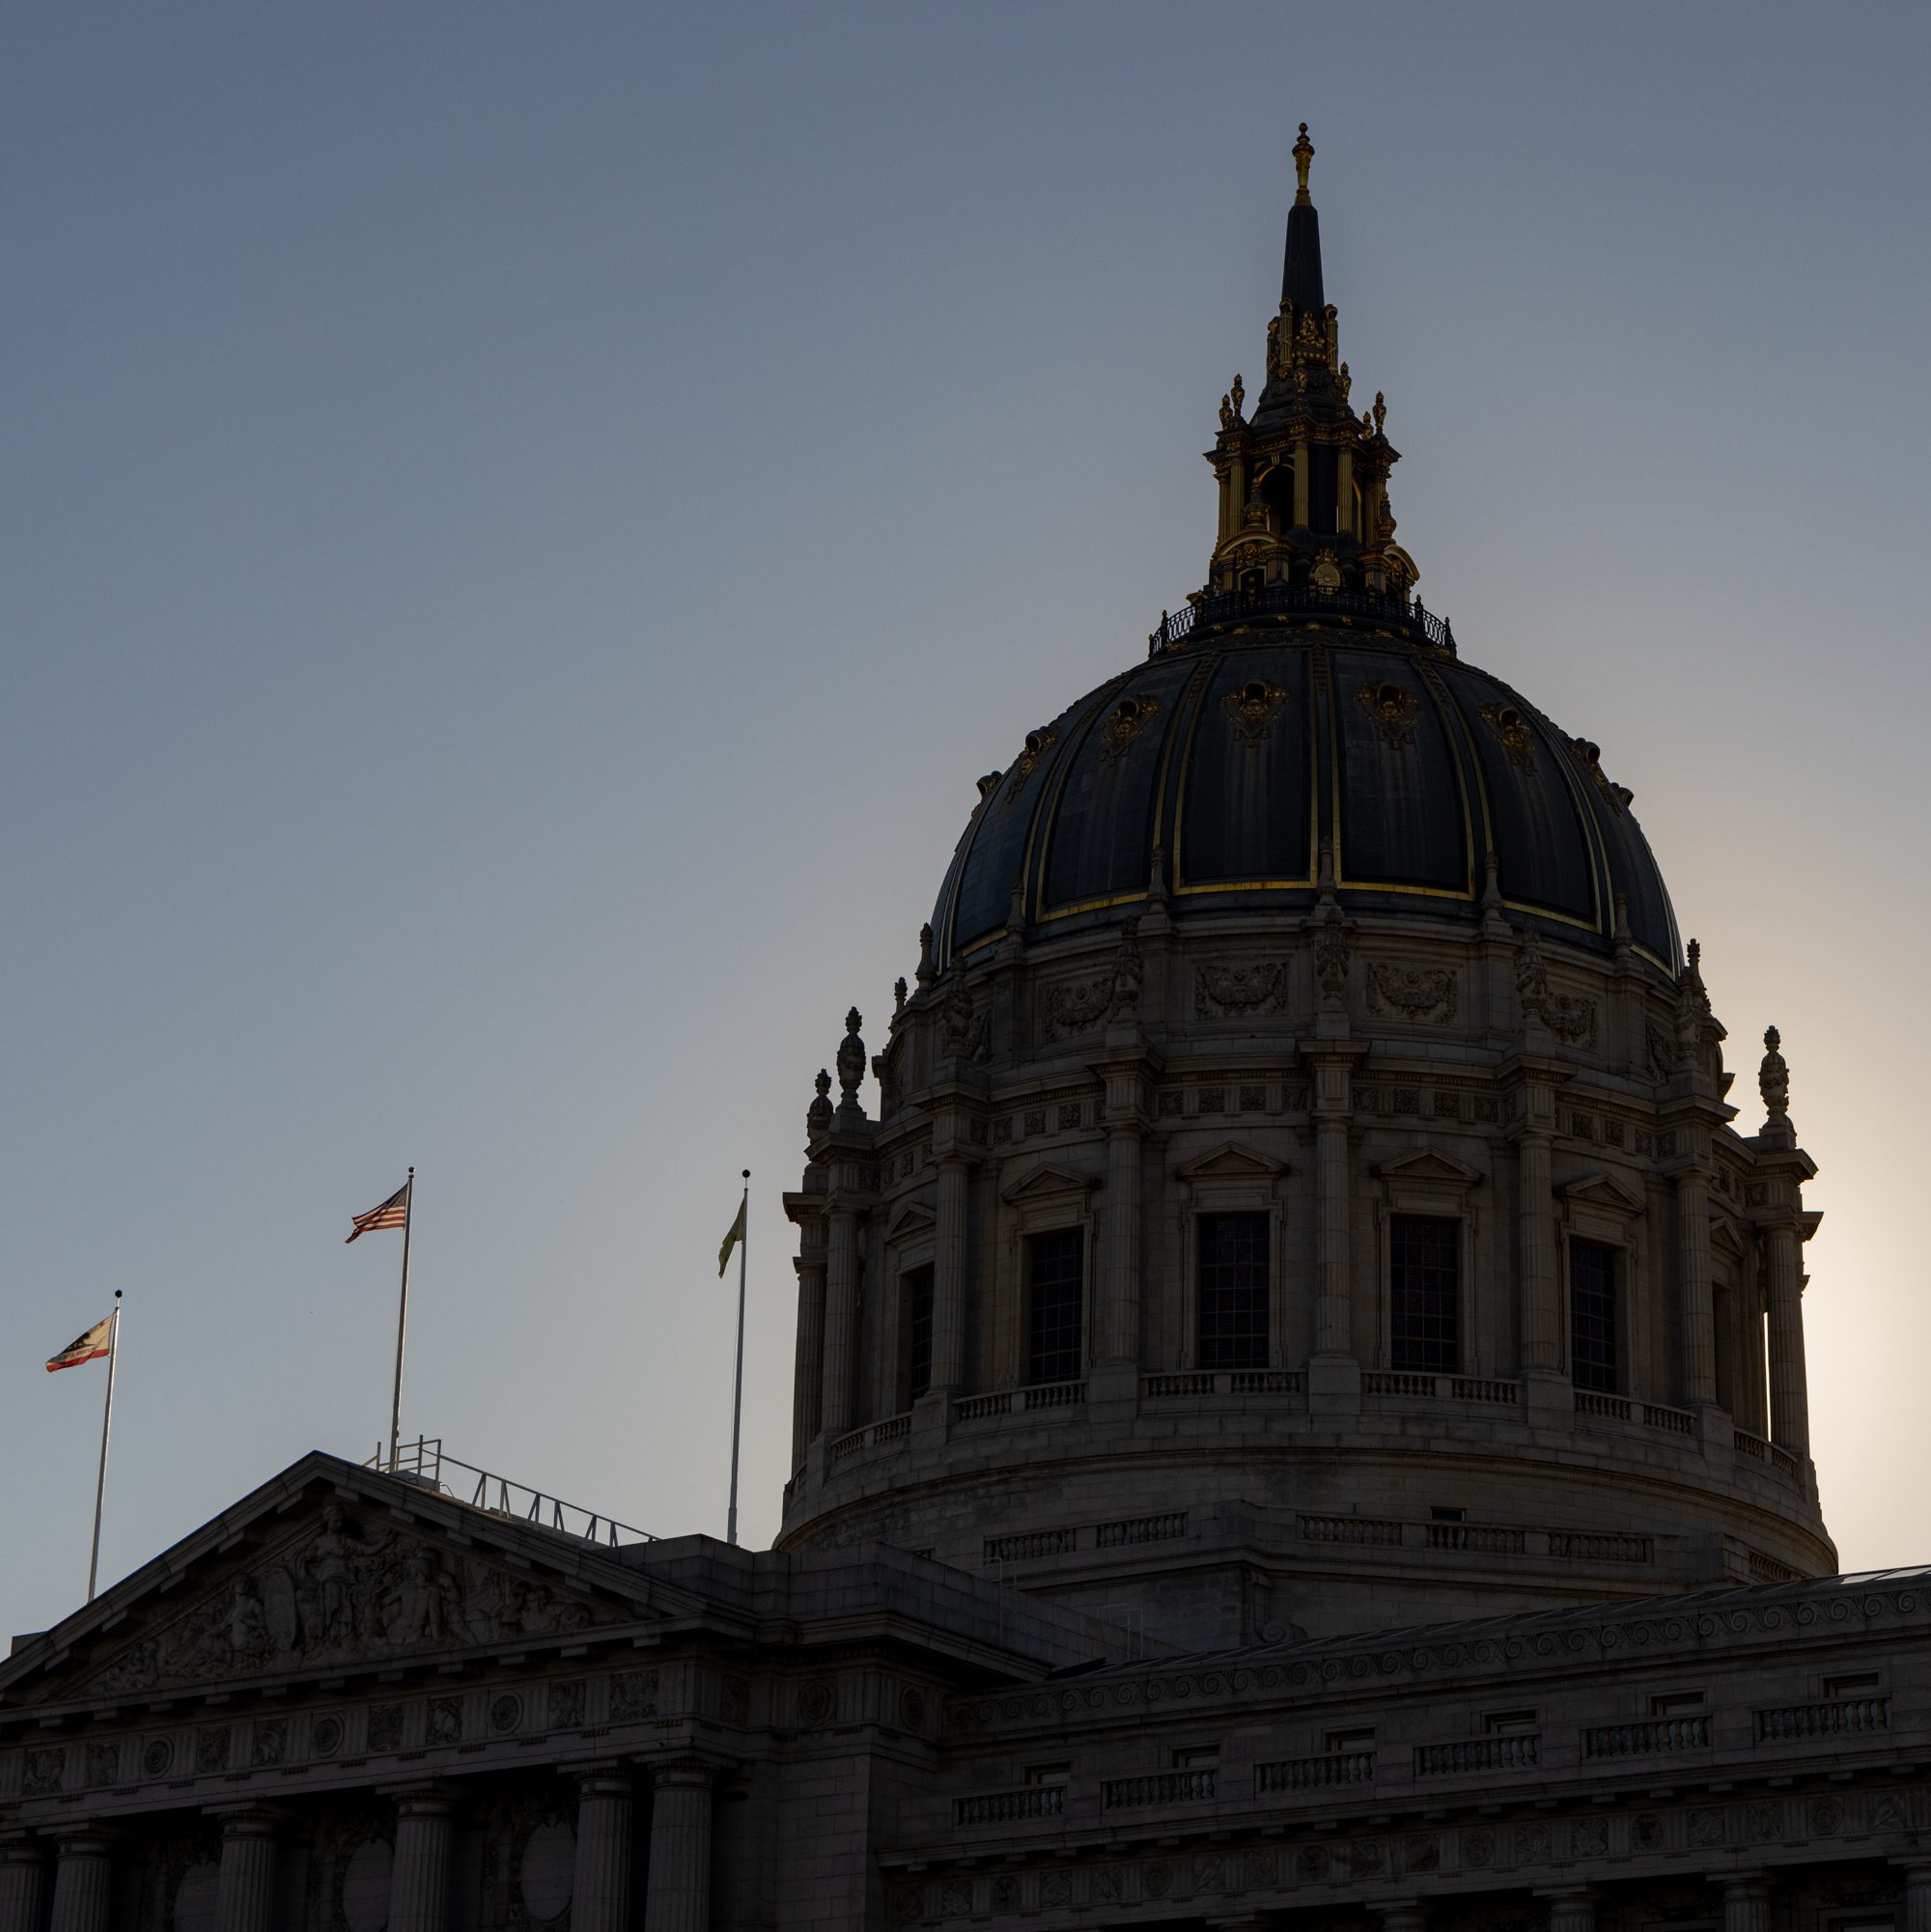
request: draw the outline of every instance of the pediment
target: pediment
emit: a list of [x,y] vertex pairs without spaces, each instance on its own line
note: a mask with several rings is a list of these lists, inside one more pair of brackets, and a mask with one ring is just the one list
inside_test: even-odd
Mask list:
[[904,1245],[926,1238],[936,1231],[936,1215],[927,1207],[916,1199],[903,1202],[885,1224],[885,1239],[893,1244]]
[[1245,1143],[1226,1139],[1217,1144],[1178,1166],[1175,1173],[1184,1180],[1273,1178],[1289,1172],[1288,1163],[1263,1154]]
[[[121,1583],[0,1666],[0,1702],[106,1699],[297,1673],[407,1665],[472,1651],[537,1645],[602,1626],[651,1620],[686,1607],[662,1603],[663,1587],[579,1540],[463,1503],[318,1454]],[[283,1486],[305,1471],[310,1477],[293,1495]]]
[[1380,1163],[1375,1170],[1381,1178],[1412,1184],[1468,1188],[1479,1184],[1484,1178],[1478,1170],[1435,1150],[1422,1150]]
[[1008,1205],[1037,1198],[1087,1192],[1100,1186],[1100,1177],[1048,1162],[1036,1166],[1002,1190],[1001,1197]]
[[1730,1216],[1720,1214],[1710,1218],[1710,1236],[1712,1246],[1721,1250],[1734,1261],[1745,1261],[1750,1254],[1750,1244],[1749,1238]]
[[1625,1216],[1640,1215],[1645,1205],[1642,1195],[1613,1173],[1599,1170],[1560,1185],[1557,1190],[1570,1204],[1592,1206]]

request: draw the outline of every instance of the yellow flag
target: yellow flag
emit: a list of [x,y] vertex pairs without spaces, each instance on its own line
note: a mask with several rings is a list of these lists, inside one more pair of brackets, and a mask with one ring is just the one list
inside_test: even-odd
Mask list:
[[720,1247],[718,1259],[718,1275],[722,1277],[733,1250],[744,1239],[747,1201],[741,1200],[740,1209]]

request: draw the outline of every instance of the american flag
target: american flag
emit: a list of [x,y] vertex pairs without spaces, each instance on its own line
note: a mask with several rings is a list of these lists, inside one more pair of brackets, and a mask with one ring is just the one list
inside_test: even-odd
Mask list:
[[406,1183],[404,1187],[376,1208],[352,1218],[353,1231],[345,1240],[345,1245],[351,1243],[365,1232],[380,1229],[406,1227],[407,1222],[411,1183]]

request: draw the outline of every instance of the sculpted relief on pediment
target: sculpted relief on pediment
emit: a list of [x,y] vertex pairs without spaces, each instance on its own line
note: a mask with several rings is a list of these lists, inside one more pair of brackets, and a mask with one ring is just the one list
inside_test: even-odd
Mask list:
[[317,1523],[254,1564],[232,1574],[221,1587],[160,1630],[126,1646],[79,1688],[86,1694],[135,1694],[169,1684],[256,1675],[305,1666],[349,1664],[374,1657],[442,1651],[552,1636],[612,1620],[612,1615],[544,1582],[403,1530],[372,1526],[331,1500]]

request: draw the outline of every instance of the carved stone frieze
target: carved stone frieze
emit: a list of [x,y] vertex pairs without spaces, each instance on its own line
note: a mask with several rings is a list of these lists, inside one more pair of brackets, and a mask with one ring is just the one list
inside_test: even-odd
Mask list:
[[1367,967],[1368,1001],[1370,1013],[1419,1022],[1445,1023],[1455,1019],[1458,993],[1456,975],[1451,968],[1422,966],[1399,966],[1391,962],[1374,961]]
[[1195,968],[1194,1012],[1197,1018],[1243,1017],[1259,1014],[1279,1014],[1288,1011],[1291,980],[1291,966],[1285,961],[1205,963]]
[[113,1695],[146,1692],[160,1686],[385,1655],[451,1649],[577,1630],[609,1616],[535,1580],[515,1575],[463,1552],[444,1550],[404,1530],[375,1526],[331,1500],[318,1523],[238,1573],[159,1631],[132,1641],[79,1686],[83,1694]]

